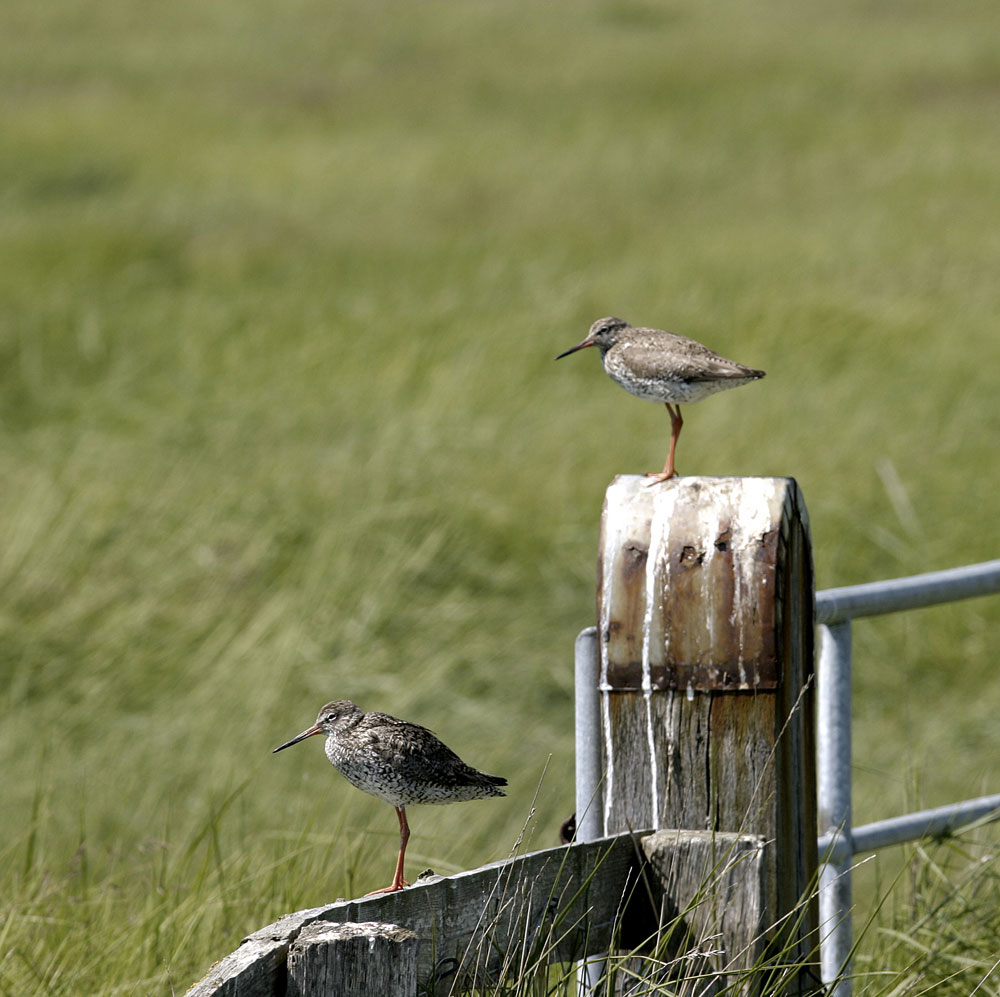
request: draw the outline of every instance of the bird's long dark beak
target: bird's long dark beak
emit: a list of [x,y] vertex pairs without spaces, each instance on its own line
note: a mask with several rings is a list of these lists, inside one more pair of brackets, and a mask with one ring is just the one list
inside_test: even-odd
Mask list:
[[579,343],[555,357],[554,359],[557,360],[584,348],[596,345],[595,341],[589,336]]
[[272,753],[275,753],[295,744],[309,737],[323,732],[323,729],[318,723],[302,732],[288,741],[273,750]]

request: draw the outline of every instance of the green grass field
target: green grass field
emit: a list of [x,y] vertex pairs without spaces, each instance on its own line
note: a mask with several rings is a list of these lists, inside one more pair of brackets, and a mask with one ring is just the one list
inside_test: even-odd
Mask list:
[[[674,329],[769,373],[764,381],[689,409],[677,461],[683,474],[794,475],[809,503],[820,588],[1000,557],[996,480],[1000,409],[1000,64],[995,0],[718,3],[581,0],[565,3],[178,1],[168,5],[7,0],[0,13],[0,645],[4,720],[0,728],[0,994],[135,995],[181,992],[245,934],[283,913],[384,884],[397,846],[394,814],[340,780],[313,742],[272,758],[269,750],[311,723],[322,702],[344,697],[430,725],[471,763],[511,779],[509,800],[414,810],[409,870],[455,871],[506,856],[535,802],[530,844],[548,847],[572,805],[572,644],[592,619],[596,536],[603,491],[614,474],[660,468],[669,428],[664,411],[632,399],[606,379],[592,351],[552,364],[602,314]],[[856,820],[998,790],[1000,600],[994,598],[856,626]],[[872,928],[866,965],[886,966],[899,950]],[[907,858],[897,849],[876,860],[878,889],[893,881]],[[965,995],[984,973],[972,962],[948,991]]]

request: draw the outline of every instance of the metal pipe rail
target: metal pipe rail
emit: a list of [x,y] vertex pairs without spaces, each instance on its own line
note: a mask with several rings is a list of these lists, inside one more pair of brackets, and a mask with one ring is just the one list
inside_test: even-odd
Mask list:
[[816,623],[829,625],[844,622],[863,616],[881,615],[1000,592],[1000,560],[993,560],[968,566],[853,586],[828,589],[816,593]]
[[945,833],[979,818],[1000,819],[1000,797],[985,797],[853,828],[851,820],[851,625],[853,618],[903,611],[1000,592],[1000,559],[963,567],[861,585],[824,590],[816,593],[816,621],[820,626],[820,650],[817,671],[817,775],[820,856],[827,860],[820,868],[820,883],[821,963],[822,981],[832,985],[829,997],[851,997],[849,956],[853,945],[851,863],[855,853]]
[[830,862],[838,863],[849,860],[854,855],[924,838],[947,836],[969,825],[982,820],[989,821],[1000,820],[1000,793],[924,810],[859,826],[847,834],[829,831],[818,838],[818,854]]

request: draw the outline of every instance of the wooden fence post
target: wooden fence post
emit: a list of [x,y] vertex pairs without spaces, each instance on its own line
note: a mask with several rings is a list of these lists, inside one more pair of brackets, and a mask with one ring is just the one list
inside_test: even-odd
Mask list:
[[[765,917],[767,906],[764,877],[769,847],[761,836],[708,831],[662,830],[645,837],[640,844],[661,889],[663,906],[661,920],[673,928],[670,948],[677,952],[699,948],[698,965],[688,969],[689,979],[701,978],[702,984],[693,988],[700,996],[725,990],[729,983],[757,966],[766,955],[767,942]],[[717,989],[703,983],[710,974],[718,976]],[[751,988],[734,984],[728,992],[747,993]]]
[[415,997],[417,990],[417,957],[418,937],[415,932],[397,925],[377,922],[343,923],[316,922],[303,928],[289,950],[287,963],[288,997]]
[[[619,476],[607,489],[599,542],[597,604],[603,739],[603,830],[606,835],[631,827],[676,828],[762,836],[768,842],[762,874],[770,926],[792,911],[809,892],[816,867],[816,814],[812,675],[814,595],[808,522],[802,495],[793,479],[680,477],[658,485],[636,476]],[[808,961],[816,942],[814,904],[810,904],[785,957]]]

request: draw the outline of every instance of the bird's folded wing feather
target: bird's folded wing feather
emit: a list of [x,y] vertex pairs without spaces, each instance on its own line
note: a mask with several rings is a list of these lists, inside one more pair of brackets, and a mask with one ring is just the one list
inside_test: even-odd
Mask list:
[[728,360],[694,340],[671,334],[671,343],[651,341],[628,343],[627,348],[628,362],[637,368],[643,368],[674,380],[685,381],[706,381],[745,378],[755,373],[752,369]]
[[415,778],[424,781],[448,781],[448,776],[469,767],[428,729],[408,722],[402,724],[391,717],[385,716],[385,721],[368,731],[369,740],[383,753],[392,757],[394,766],[401,775],[411,774]]

